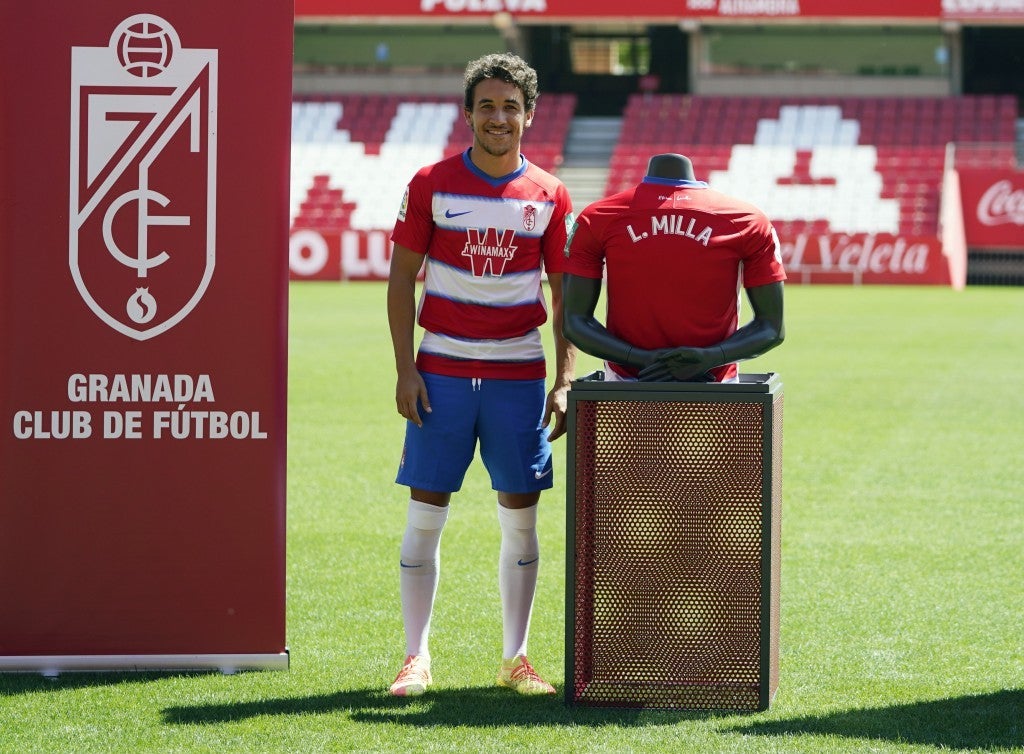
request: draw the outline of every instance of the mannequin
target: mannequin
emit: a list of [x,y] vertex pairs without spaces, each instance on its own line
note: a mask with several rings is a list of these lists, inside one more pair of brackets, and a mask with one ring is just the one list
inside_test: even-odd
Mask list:
[[[711,345],[693,346],[680,343],[667,347],[653,347],[649,344],[628,342],[611,332],[593,317],[601,293],[602,279],[568,273],[563,274],[563,328],[566,338],[583,351],[612,363],[637,370],[640,381],[714,381],[709,369],[756,357],[781,344],[784,338],[783,305],[783,283],[780,281],[744,288],[753,312],[751,321]],[[691,161],[681,154],[658,154],[650,158],[644,183],[673,186],[678,189],[706,189],[708,184],[695,180]],[[686,302],[672,303],[686,317]],[[608,278],[611,287],[614,272],[609,265]]]
[[647,176],[657,178],[695,181],[695,176],[690,159],[680,154],[670,153],[665,153],[652,156],[648,161]]

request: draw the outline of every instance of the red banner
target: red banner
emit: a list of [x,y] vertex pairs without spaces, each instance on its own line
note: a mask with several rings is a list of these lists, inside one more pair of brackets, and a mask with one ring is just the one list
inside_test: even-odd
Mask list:
[[1019,21],[1024,18],[1024,0],[941,0],[941,17],[948,19],[954,19],[968,21],[992,21],[996,20]]
[[389,234],[383,231],[368,231],[308,229],[296,228],[291,233],[289,260],[291,280],[384,280],[388,278],[392,247]]
[[0,25],[11,31],[0,51],[0,182],[0,339],[5,351],[0,377],[0,670],[286,667],[284,547],[288,184],[293,10],[289,0],[273,0],[248,8],[241,24],[236,3],[214,0],[199,5],[153,0],[142,14],[131,0],[3,4]]
[[951,260],[944,255],[940,240],[936,237],[911,237],[863,234],[830,234],[810,235],[802,234],[790,239],[782,239],[783,260],[790,283],[893,284],[922,284],[951,285],[955,282],[951,272]]
[[638,16],[645,19],[663,19],[674,23],[684,18],[710,22],[735,19],[794,20],[857,20],[872,19],[887,20],[910,19],[930,20],[949,19],[1019,21],[1024,19],[1024,3],[1019,0],[905,0],[897,4],[886,0],[865,0],[855,3],[838,4],[830,0],[649,0],[637,8],[578,0],[294,0],[298,20],[335,17],[376,19],[387,18],[442,19],[478,17],[487,23],[495,14],[505,13],[526,19],[621,18]]
[[[390,240],[390,233],[382,230],[366,231],[327,229],[313,229],[297,227],[292,230],[290,243],[289,264],[291,280],[360,281],[382,281],[388,279],[393,246]],[[420,279],[424,276],[421,270]]]
[[958,169],[967,244],[970,248],[1014,249],[1024,251],[1024,171],[965,169]]
[[[951,272],[957,261],[946,256],[939,238],[860,234],[801,234],[791,238],[781,237],[783,259],[791,283],[898,284],[956,284],[959,276]],[[320,230],[296,228],[291,232],[290,273],[292,280],[387,280],[392,246],[385,231]]]

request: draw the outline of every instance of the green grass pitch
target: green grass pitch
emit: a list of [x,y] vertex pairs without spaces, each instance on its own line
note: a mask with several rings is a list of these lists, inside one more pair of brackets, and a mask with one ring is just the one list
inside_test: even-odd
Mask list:
[[[778,372],[785,390],[780,673],[779,691],[768,712],[749,714],[569,709],[557,698],[520,699],[493,686],[501,645],[496,565],[498,538],[494,496],[478,461],[455,500],[442,545],[442,576],[432,634],[436,687],[422,699],[396,700],[385,693],[403,657],[396,563],[406,504],[405,490],[392,483],[404,427],[394,408],[393,360],[385,315],[385,286],[371,283],[298,283],[291,285],[288,490],[288,639],[292,664],[288,672],[147,674],[0,675],[0,752],[751,752],[859,752],[1024,751],[1024,296],[1018,288],[788,287],[786,341],[780,348],[742,366],[743,372]],[[540,525],[543,563],[531,634],[530,656],[538,670],[561,689],[564,663],[565,443],[556,446],[556,487],[542,499]],[[598,366],[584,356],[579,375]]]

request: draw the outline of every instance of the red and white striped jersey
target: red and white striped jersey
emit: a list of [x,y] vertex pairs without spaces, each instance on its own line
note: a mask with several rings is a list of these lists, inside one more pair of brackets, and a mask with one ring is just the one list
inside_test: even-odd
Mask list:
[[545,378],[545,360],[539,327],[547,320],[547,307],[541,284],[543,270],[560,273],[565,261],[563,251],[573,219],[568,191],[558,179],[524,159],[518,170],[500,178],[491,177],[473,166],[467,151],[418,170],[407,188],[392,236],[394,243],[426,256],[425,280],[418,308],[418,322],[425,331],[416,357],[419,370],[443,375],[511,379]]

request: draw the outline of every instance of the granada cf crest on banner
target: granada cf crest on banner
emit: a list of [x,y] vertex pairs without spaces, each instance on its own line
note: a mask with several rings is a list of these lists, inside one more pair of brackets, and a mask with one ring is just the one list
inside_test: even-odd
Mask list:
[[186,48],[171,23],[156,15],[138,13],[117,24],[105,46],[74,46],[71,57],[69,264],[77,289],[90,309],[111,328],[139,341],[155,337],[180,323],[202,301],[215,267],[217,50]]

